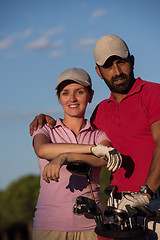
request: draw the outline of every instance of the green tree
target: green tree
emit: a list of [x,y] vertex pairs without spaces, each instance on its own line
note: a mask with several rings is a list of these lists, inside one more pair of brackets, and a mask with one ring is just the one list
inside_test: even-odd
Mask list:
[[25,176],[10,185],[4,192],[0,194],[1,205],[0,210],[0,215],[2,222],[0,225],[0,230],[3,231],[14,225],[17,225],[24,224],[28,226],[29,234],[31,234],[31,230],[32,222],[33,217],[38,196],[39,190],[39,176]]
[[111,173],[106,167],[102,167],[101,170],[99,179],[100,183],[100,201],[104,211],[107,205],[108,197],[104,192],[104,191],[106,187],[106,186],[110,185],[110,181]]

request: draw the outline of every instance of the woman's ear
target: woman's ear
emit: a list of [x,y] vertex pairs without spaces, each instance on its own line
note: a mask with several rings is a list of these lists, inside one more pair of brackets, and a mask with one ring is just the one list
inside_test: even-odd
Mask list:
[[56,96],[57,94],[58,101],[61,105],[60,94],[57,93]]
[[90,93],[90,96],[88,102],[91,103],[92,102],[93,94],[94,96],[94,91],[93,89]]
[[103,75],[102,77],[100,70],[98,66],[95,66],[95,69],[100,78],[103,79]]

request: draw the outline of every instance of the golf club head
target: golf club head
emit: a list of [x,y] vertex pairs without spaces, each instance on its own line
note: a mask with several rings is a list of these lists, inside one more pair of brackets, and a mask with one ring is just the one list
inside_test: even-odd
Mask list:
[[76,161],[72,162],[69,162],[67,165],[66,169],[70,172],[74,174],[82,176],[86,176],[87,178],[88,179],[90,175],[91,170],[91,166],[88,165],[88,164],[81,162]]
[[73,207],[73,213],[77,215],[83,215],[90,212],[89,211],[89,210],[87,205],[85,204],[75,204]]
[[102,214],[101,213],[101,210],[100,209],[97,205],[95,201],[89,198],[83,196],[79,196],[76,200],[76,204],[77,206],[82,205],[83,207],[86,206],[87,212],[95,216],[98,215]]
[[104,212],[104,216],[106,217],[110,217],[114,216],[115,213],[114,212],[115,207],[111,206],[107,206]]
[[137,206],[136,208],[144,214],[142,215],[147,217],[147,219],[152,220],[154,220],[156,218],[157,214],[155,211],[151,211],[148,206]]
[[123,220],[123,221],[128,220],[128,212],[127,211],[115,208],[113,211],[116,216]]
[[88,204],[96,205],[95,201],[87,197],[83,196],[79,196],[78,198],[77,196],[76,203],[77,204],[83,204],[90,205]]
[[112,205],[114,208],[115,203],[114,205],[114,196],[117,191],[117,186],[115,185],[110,185],[106,187],[104,191],[106,195],[107,194],[109,197],[110,204],[108,205]]
[[127,211],[120,209],[114,209],[114,213],[117,218],[117,219],[119,223],[119,225],[120,225],[128,229],[129,230],[133,229],[133,227],[131,217]]
[[111,195],[111,194],[114,195],[114,194],[117,190],[117,186],[115,185],[110,185],[106,187],[104,191],[106,193],[104,194]]
[[139,212],[138,209],[132,206],[128,205],[126,205],[126,208],[128,212],[130,215],[131,216],[137,216]]
[[[89,199],[85,197],[81,197],[81,196],[77,198],[76,203],[73,207],[73,213],[79,215],[84,215],[88,213],[89,214],[93,215],[94,219],[95,219],[96,225],[98,228],[102,228],[104,223],[103,224],[103,219],[101,211],[93,200]],[[84,203],[83,201],[84,199]]]

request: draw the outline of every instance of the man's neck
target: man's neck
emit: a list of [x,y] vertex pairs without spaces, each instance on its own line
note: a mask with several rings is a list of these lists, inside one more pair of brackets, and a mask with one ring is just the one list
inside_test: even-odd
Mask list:
[[117,103],[120,103],[121,101],[127,94],[113,93],[114,98]]
[[116,102],[119,103],[121,102],[124,97],[127,97],[125,96],[129,93],[133,86],[136,80],[137,79],[133,78],[130,86],[130,90],[129,88],[127,93],[120,93],[112,92],[113,95]]

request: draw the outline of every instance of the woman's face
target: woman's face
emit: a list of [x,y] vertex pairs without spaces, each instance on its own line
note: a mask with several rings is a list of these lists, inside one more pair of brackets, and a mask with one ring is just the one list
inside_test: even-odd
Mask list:
[[77,83],[72,83],[65,86],[60,93],[59,100],[59,101],[61,104],[65,113],[65,117],[67,115],[71,117],[73,117],[84,118],[85,112],[88,102],[90,103],[92,99],[93,93],[89,94],[87,87],[81,85]]

